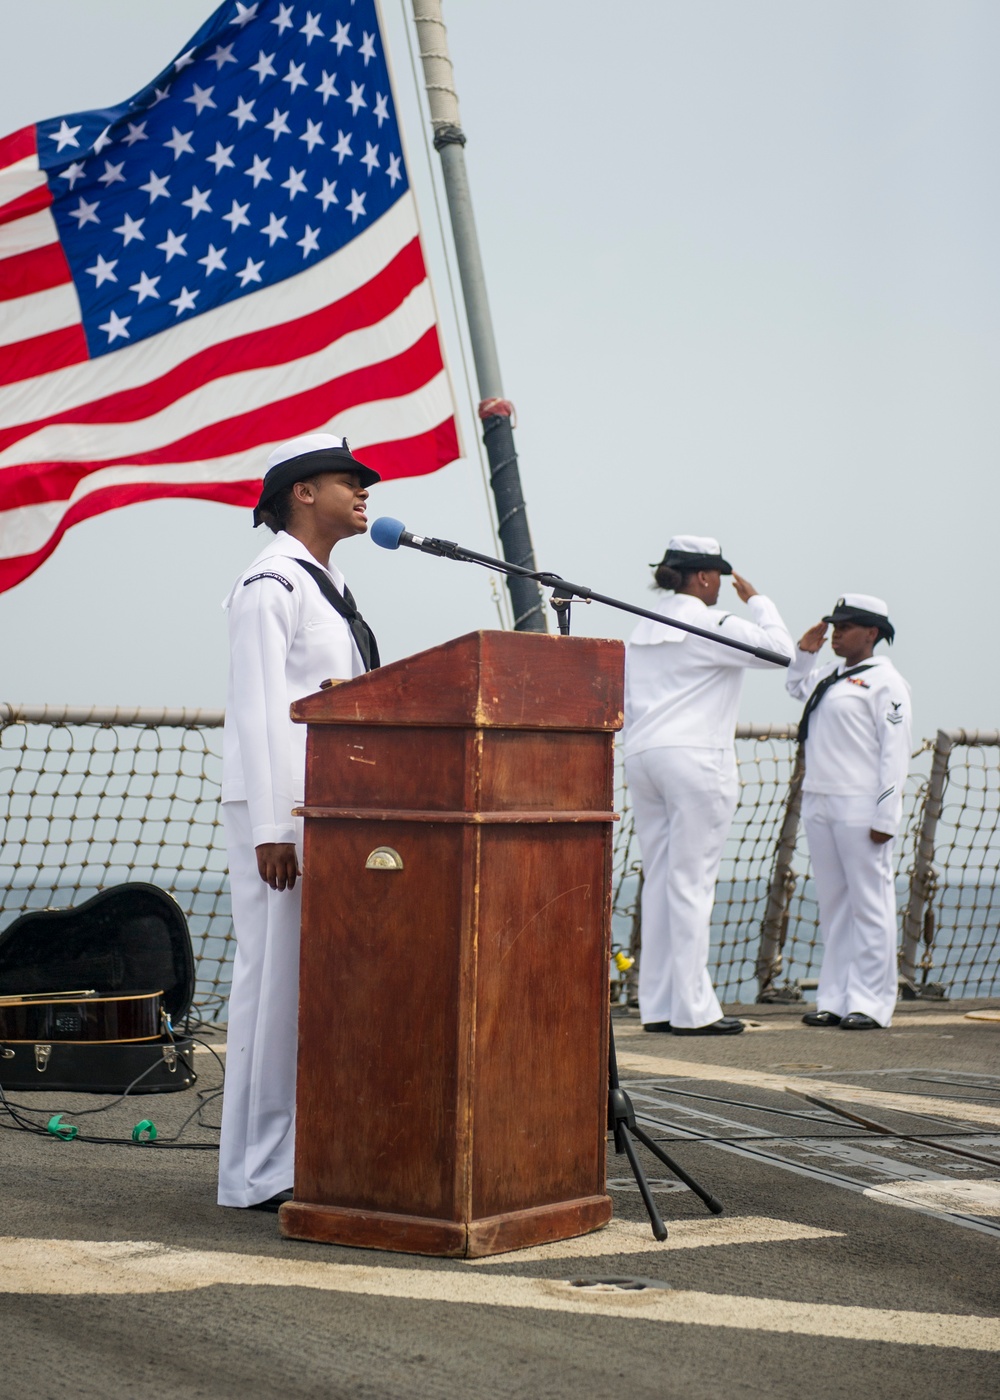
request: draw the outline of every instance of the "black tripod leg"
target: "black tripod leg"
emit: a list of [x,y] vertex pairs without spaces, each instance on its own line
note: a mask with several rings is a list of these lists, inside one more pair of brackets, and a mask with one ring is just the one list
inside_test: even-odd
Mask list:
[[649,1217],[654,1237],[660,1243],[667,1238],[668,1232],[654,1201],[640,1164],[627,1134],[627,1130],[623,1130],[620,1134],[621,1145],[626,1154]]
[[723,1214],[724,1208],[720,1201],[697,1182],[652,1139],[636,1124],[631,1130],[639,1141],[643,1143],[671,1172],[699,1197],[713,1214]]

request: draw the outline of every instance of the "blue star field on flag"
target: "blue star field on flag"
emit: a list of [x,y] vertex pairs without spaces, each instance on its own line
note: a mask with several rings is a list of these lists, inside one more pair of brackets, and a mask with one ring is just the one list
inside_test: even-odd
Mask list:
[[118,107],[63,116],[37,124],[38,154],[53,196],[52,209],[80,302],[91,357],[114,351],[243,295],[279,282],[337,251],[378,219],[409,187],[374,0],[327,0],[243,3],[227,0],[200,29],[183,53],[148,86]]

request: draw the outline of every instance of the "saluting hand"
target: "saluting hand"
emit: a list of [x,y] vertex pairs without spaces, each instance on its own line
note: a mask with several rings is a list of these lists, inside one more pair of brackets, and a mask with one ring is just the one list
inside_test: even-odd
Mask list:
[[752,597],[757,595],[758,590],[747,580],[734,571],[732,575],[733,585],[739,599],[745,603]]
[[799,649],[811,653],[816,653],[820,651],[825,641],[827,632],[827,623],[820,621],[804,633],[798,644]]
[[294,843],[264,843],[256,847],[257,866],[261,878],[272,890],[281,891],[294,888],[299,871]]

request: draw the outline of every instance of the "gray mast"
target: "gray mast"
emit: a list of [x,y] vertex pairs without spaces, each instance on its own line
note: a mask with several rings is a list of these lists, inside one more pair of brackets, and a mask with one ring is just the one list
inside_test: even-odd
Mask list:
[[[466,137],[462,129],[440,0],[412,0],[436,149],[440,154],[481,402],[479,408],[498,518],[498,531],[505,560],[533,570],[536,566],[519,473],[511,421],[511,406],[504,396],[464,156]],[[533,580],[508,576],[516,630],[546,632],[547,628],[541,590]]]

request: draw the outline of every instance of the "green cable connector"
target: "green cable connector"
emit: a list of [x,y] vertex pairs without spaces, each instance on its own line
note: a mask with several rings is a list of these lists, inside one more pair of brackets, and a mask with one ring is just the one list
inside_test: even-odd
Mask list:
[[79,1129],[74,1125],[62,1123],[62,1113],[57,1113],[50,1118],[47,1124],[47,1130],[62,1141],[70,1141],[78,1135]]
[[137,1123],[132,1130],[131,1137],[134,1142],[155,1141],[158,1135],[156,1125],[152,1120],[145,1119]]

